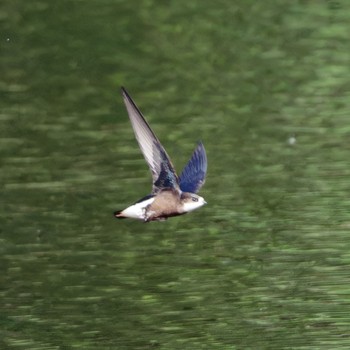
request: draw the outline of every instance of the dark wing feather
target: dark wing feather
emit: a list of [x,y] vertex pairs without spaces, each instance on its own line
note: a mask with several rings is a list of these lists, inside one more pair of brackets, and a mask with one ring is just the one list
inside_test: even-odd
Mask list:
[[192,155],[191,158],[183,170],[179,178],[180,188],[183,192],[189,192],[194,193],[198,192],[203,185],[204,184],[207,170],[207,159],[205,150],[204,146],[202,142],[200,142],[195,150]]
[[138,142],[139,146],[150,169],[152,174],[153,183],[152,194],[156,193],[161,189],[165,187],[170,187],[178,189],[178,179],[170,159],[165,150],[136,105],[125,89],[122,86],[122,94],[124,101],[134,132],[136,138]]

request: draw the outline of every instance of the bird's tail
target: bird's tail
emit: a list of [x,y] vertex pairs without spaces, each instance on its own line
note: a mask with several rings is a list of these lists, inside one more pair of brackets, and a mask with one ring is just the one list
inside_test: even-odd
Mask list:
[[114,216],[119,219],[125,219],[126,217],[122,214],[123,210],[119,210],[121,211],[116,211],[114,212]]

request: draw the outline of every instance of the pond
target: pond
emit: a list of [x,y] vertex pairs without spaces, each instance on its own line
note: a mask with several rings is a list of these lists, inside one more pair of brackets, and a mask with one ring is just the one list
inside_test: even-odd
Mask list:
[[[350,345],[350,287],[349,113],[350,5],[344,1],[269,1],[265,2],[229,1],[186,1],[168,2],[145,0],[135,3],[123,0],[83,1],[5,0],[0,6],[1,31],[0,82],[1,157],[0,266],[0,348],[9,349],[348,349]],[[199,194],[208,202],[206,206],[187,215],[147,224],[132,220],[116,220],[112,214],[148,194],[151,188],[151,175],[136,142],[120,93],[120,86],[125,86],[138,105],[166,149],[179,173],[189,158],[198,140],[203,140],[208,156],[208,172],[206,182]]]

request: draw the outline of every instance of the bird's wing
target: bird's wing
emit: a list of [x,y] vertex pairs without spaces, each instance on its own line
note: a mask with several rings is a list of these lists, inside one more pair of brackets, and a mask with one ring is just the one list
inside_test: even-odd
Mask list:
[[151,129],[149,125],[136,105],[125,89],[122,86],[122,94],[126,107],[137,141],[146,161],[148,164],[152,174],[153,183],[152,194],[157,193],[161,188],[169,187],[179,189],[178,180],[176,173],[168,155],[158,139]]
[[207,158],[204,146],[202,142],[199,143],[192,155],[191,158],[183,170],[179,178],[180,188],[183,192],[189,192],[194,193],[198,192],[203,185],[204,184],[207,170]]

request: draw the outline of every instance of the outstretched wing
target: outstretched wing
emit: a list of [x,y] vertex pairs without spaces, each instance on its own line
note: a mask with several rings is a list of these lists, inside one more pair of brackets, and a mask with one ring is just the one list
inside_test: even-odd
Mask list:
[[179,178],[180,188],[183,192],[188,192],[195,193],[199,191],[203,184],[204,184],[207,170],[207,159],[205,149],[203,143],[199,141],[199,143],[192,155],[191,158],[183,170]]
[[178,179],[173,166],[168,155],[158,139],[151,129],[149,125],[136,105],[125,89],[122,86],[122,94],[124,101],[137,141],[146,161],[148,164],[152,174],[153,184],[152,193],[155,194],[161,189],[166,187],[170,187],[178,189]]

